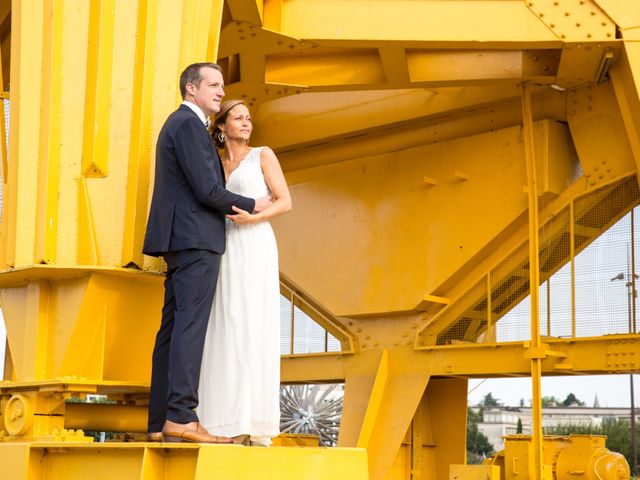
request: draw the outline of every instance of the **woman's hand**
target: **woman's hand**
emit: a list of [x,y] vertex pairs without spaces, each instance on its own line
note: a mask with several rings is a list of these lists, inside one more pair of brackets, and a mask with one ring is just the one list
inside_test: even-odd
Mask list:
[[233,215],[227,214],[226,218],[230,220],[237,225],[242,225],[251,224],[259,222],[261,218],[259,214],[252,214],[235,206],[232,206],[232,210],[237,213]]

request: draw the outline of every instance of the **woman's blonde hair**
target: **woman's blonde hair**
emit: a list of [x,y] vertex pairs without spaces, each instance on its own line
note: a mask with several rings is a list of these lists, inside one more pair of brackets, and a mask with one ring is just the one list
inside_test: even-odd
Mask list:
[[219,125],[225,124],[230,111],[235,107],[239,105],[246,105],[243,100],[235,99],[233,100],[229,100],[222,103],[220,110],[216,116],[212,126],[211,134],[215,145],[220,149],[224,149],[225,143],[225,137]]

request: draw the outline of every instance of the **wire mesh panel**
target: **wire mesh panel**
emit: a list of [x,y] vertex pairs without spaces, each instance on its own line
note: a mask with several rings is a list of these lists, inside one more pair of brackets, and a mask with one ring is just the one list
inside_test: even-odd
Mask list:
[[539,290],[539,309],[540,335],[562,337],[571,334],[572,308],[571,290],[572,286],[571,269],[571,253],[570,208],[567,207],[541,226],[539,234],[539,257],[540,279],[542,283]]
[[[631,230],[640,235],[640,221],[633,224],[630,211],[640,200],[636,176],[630,176],[585,194],[561,210],[541,226],[539,232],[539,319],[541,335],[553,337],[589,336],[626,333],[637,330],[636,321],[638,305],[634,280],[640,280],[632,261],[640,256],[640,247]],[[469,290],[438,314],[419,335],[420,345],[446,345],[458,342],[505,341],[523,341],[531,339],[529,268],[529,244],[525,241],[484,276]],[[575,281],[572,277],[572,252],[574,256]],[[492,294],[487,303],[487,287]],[[496,325],[495,335],[489,330]]]
[[492,313],[496,323],[496,341],[508,341],[525,340],[530,338],[530,312],[528,300],[529,290],[529,246],[528,241],[519,247],[510,255],[496,266],[491,272]]
[[436,344],[445,345],[463,342],[476,342],[485,340],[488,323],[487,298],[487,288],[486,278],[485,276],[453,304],[441,313],[433,324],[429,333],[436,336]]
[[629,286],[626,285],[631,269],[631,231],[630,215],[625,215],[638,200],[638,187],[634,176],[597,190],[576,200],[574,206],[576,254],[575,261],[575,286],[576,318],[575,335],[579,337],[612,334],[628,333],[631,303]]

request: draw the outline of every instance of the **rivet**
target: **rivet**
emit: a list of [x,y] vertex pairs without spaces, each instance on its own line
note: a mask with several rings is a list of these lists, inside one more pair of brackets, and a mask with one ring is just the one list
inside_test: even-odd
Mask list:
[[596,14],[596,12],[595,11],[591,11],[590,14],[590,15],[595,16]]
[[367,346],[367,344],[363,344],[362,347],[362,348],[366,348]]
[[611,33],[609,32],[605,35],[607,35],[607,37],[611,37]]
[[558,1],[554,1],[554,5],[557,6],[559,5],[559,2]]
[[592,38],[592,34],[591,33],[587,33],[587,38]]
[[540,12],[539,15],[539,17],[542,17],[540,18],[544,17],[544,13],[542,12]]
[[581,25],[581,23],[580,22],[576,22],[576,27],[580,27]]
[[602,27],[603,25],[603,27],[607,25],[607,23],[603,21],[601,24]]
[[371,338],[370,335],[368,335],[364,338],[367,340],[369,340]]
[[408,337],[408,332],[403,332],[403,337]]
[[534,6],[534,3],[533,2],[529,2],[528,4],[530,7]]
[[377,341],[374,345],[374,347],[378,347],[379,345],[379,344]]
[[564,38],[562,39],[566,38],[566,35],[565,34],[561,34],[561,38]]
[[569,13],[568,11],[563,14],[566,16],[570,16],[570,11]]
[[555,24],[553,23],[551,23],[550,26],[551,28],[555,28]]

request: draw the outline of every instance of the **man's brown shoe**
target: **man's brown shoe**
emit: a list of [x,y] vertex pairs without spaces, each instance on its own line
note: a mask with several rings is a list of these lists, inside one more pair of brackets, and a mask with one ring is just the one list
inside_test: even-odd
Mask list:
[[197,422],[192,422],[185,424],[180,424],[166,420],[162,432],[163,437],[165,442],[190,443],[234,444],[233,440],[228,437],[211,435]]
[[162,432],[149,432],[147,435],[147,441],[150,442],[162,442],[163,440],[163,436]]
[[233,442],[236,444],[246,446],[250,446],[250,435],[248,434],[243,434],[232,437]]

